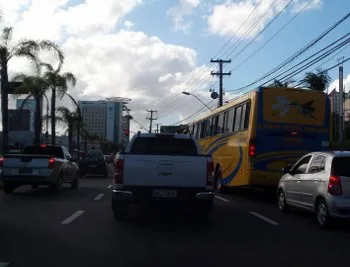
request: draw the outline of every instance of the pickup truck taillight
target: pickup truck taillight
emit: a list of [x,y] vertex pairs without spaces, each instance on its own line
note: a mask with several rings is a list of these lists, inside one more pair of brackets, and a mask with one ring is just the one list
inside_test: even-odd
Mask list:
[[123,183],[124,167],[124,160],[122,159],[117,159],[115,165],[114,182],[116,184],[121,184]]
[[2,168],[4,163],[4,157],[0,157],[0,168]]
[[207,164],[207,186],[213,186],[214,180],[214,162],[212,161],[208,161]]
[[56,161],[55,158],[49,158],[48,161],[48,167],[49,169],[53,169],[55,166]]

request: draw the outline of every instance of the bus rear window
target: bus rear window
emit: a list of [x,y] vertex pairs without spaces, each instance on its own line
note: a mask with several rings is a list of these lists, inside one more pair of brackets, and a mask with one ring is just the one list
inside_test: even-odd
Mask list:
[[333,175],[342,176],[346,176],[350,177],[350,157],[335,157],[332,162],[332,167]]
[[171,136],[159,136],[155,137],[142,137],[136,138],[131,148],[131,153],[138,154],[161,154],[182,155],[197,155],[198,153],[196,145],[192,139],[178,139]]

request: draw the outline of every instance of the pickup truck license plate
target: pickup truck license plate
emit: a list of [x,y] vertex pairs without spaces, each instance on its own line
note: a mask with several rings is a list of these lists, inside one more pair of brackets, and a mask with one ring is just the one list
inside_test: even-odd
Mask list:
[[160,198],[176,198],[177,196],[177,191],[175,190],[164,190],[154,189],[153,192],[153,197]]
[[27,168],[23,167],[24,168],[19,168],[18,170],[19,174],[31,174],[33,170],[31,168]]

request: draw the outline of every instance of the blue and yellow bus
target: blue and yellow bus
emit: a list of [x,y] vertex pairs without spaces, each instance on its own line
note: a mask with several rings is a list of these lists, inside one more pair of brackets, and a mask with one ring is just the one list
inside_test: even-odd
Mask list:
[[328,149],[330,138],[330,104],[328,96],[324,93],[305,89],[262,87],[238,97],[229,103],[213,111],[190,125],[191,132],[198,139],[203,154],[209,154],[213,156],[215,165],[216,188],[222,187],[255,186],[270,189],[276,187],[282,174],[282,168],[289,164],[293,163],[302,155],[311,151]]

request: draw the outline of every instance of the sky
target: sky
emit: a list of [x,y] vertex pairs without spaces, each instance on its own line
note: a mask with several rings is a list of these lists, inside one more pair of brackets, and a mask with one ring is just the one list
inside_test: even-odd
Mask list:
[[[350,1],[346,0],[102,0],[0,0],[0,8],[4,16],[0,27],[10,26],[14,28],[13,43],[23,38],[40,39],[49,39],[60,45],[65,55],[64,71],[74,72],[78,80],[77,86],[68,90],[78,100],[97,100],[113,96],[124,97],[132,99],[129,104],[131,114],[138,123],[132,122],[132,131],[136,131],[148,128],[147,109],[157,109],[157,124],[166,125],[189,122],[195,118],[192,114],[208,111],[195,97],[182,94],[182,90],[190,92],[212,107],[217,106],[217,101],[210,98],[210,90],[218,91],[218,77],[210,75],[211,71],[217,71],[218,64],[209,62],[212,58],[232,61],[224,65],[224,70],[232,75],[224,77],[225,101],[257,87],[262,83],[274,77],[278,72],[266,79],[253,84],[242,90],[238,89],[252,83],[308,44],[343,16],[350,10]],[[347,19],[323,39],[281,71],[289,68],[347,33],[350,25],[350,19]],[[339,58],[348,58],[350,53],[350,45],[346,45],[335,53],[300,73],[293,75],[289,80],[296,83],[301,80],[307,71],[314,71],[318,67],[326,69],[337,63]],[[31,72],[29,63],[22,59],[14,59],[9,64],[10,77],[19,72]],[[344,81],[346,90],[350,90],[350,60],[344,64]],[[338,83],[338,68],[329,71],[332,81],[330,88],[336,88]],[[44,62],[56,63],[54,56],[46,53],[41,55]],[[61,104],[73,107],[68,99],[61,99]],[[10,107],[15,102],[11,98]]]

